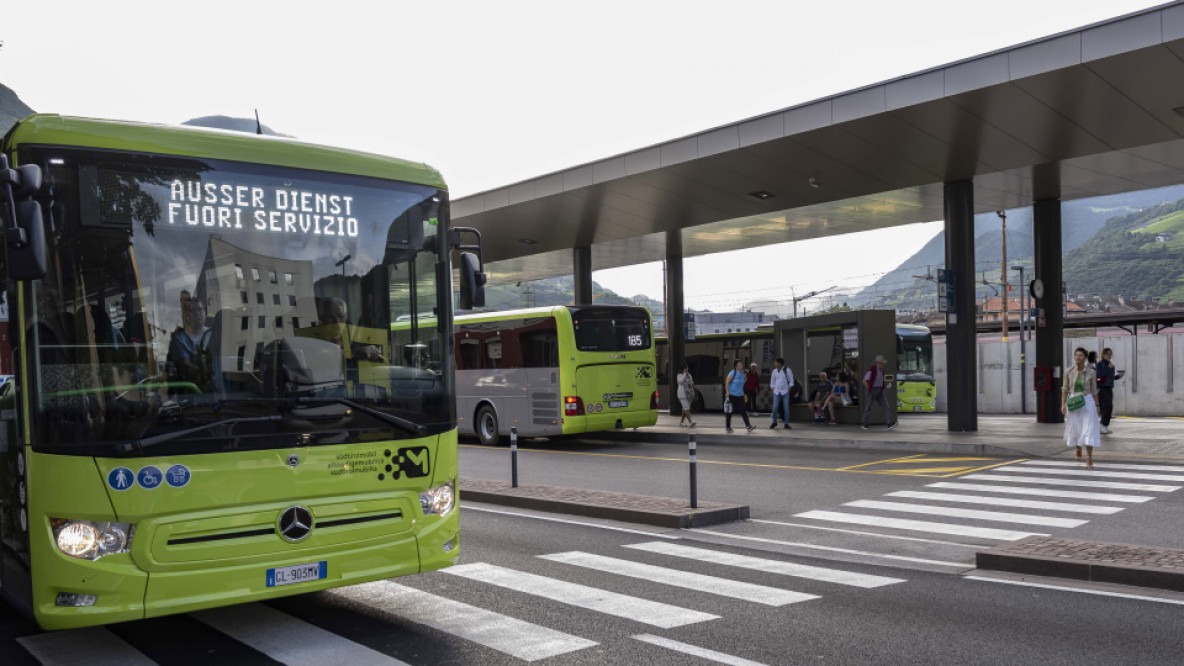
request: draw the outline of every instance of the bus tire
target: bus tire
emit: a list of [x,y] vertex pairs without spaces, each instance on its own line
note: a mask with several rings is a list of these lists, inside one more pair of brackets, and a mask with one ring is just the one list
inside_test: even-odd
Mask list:
[[499,425],[496,411],[490,404],[485,404],[478,409],[475,419],[475,429],[477,437],[481,444],[488,446],[494,446],[498,444],[500,440],[499,431]]

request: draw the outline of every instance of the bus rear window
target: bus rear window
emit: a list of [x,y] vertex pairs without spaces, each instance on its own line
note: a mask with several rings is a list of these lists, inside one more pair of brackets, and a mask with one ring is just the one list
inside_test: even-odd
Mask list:
[[572,309],[573,326],[577,348],[581,351],[601,351],[614,352],[644,350],[651,348],[650,319],[648,312],[641,308],[624,307],[626,308],[592,308]]

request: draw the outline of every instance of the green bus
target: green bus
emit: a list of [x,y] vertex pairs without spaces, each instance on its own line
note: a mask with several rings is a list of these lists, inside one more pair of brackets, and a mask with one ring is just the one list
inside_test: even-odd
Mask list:
[[513,428],[523,437],[548,437],[654,425],[657,421],[657,391],[650,314],[641,307],[595,305],[550,307],[457,316],[455,330],[458,423],[462,432],[475,434],[482,444],[494,445]]
[[[11,388],[0,395],[0,595],[49,630],[154,617],[411,574],[453,565],[459,557],[455,393],[452,353],[452,250],[480,248],[459,242],[464,230],[449,227],[447,190],[438,172],[425,165],[278,138],[199,129],[38,115],[22,120],[2,138],[0,184],[6,247],[0,266],[6,284],[15,370]],[[482,301],[479,256],[460,253],[462,300]],[[389,325],[400,317],[409,324],[396,336]]]
[[898,345],[897,386],[898,412],[935,412],[937,390],[933,362],[933,345],[931,331],[926,326],[902,324],[897,323],[896,328]]

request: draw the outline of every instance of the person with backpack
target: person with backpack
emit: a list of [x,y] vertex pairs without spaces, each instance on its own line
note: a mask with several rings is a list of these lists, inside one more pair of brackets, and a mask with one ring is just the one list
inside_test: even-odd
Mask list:
[[756,402],[759,391],[760,377],[760,371],[757,363],[752,363],[744,382],[744,393],[747,400],[747,410],[755,415],[757,410],[756,406]]
[[785,364],[783,358],[779,357],[774,360],[774,367],[770,379],[770,388],[773,394],[772,419],[771,429],[776,429],[778,415],[783,407],[784,413],[784,429],[791,429],[789,402],[790,391],[794,384],[793,373]]
[[736,360],[732,371],[726,376],[724,389],[726,396],[724,408],[726,432],[731,434],[733,430],[731,424],[733,413],[739,414],[743,420],[748,431],[752,431],[756,428],[750,423],[745,404],[744,385],[746,373],[745,373],[743,361]]
[[884,395],[885,381],[885,370],[886,360],[883,355],[876,355],[874,363],[864,375],[863,382],[866,392],[867,398],[862,417],[861,426],[862,430],[868,430],[870,413],[873,404],[878,403],[884,411],[885,423],[889,430],[894,429],[898,422],[894,419],[887,400]]

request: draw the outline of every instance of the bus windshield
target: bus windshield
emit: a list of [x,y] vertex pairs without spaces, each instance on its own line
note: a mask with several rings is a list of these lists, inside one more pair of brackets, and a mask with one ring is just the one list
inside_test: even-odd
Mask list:
[[932,340],[929,334],[925,333],[898,333],[899,352],[898,363],[898,382],[934,382],[932,363]]
[[576,344],[578,351],[595,352],[617,352],[643,350],[651,348],[651,340],[649,314],[644,308],[634,307],[615,308],[573,307],[571,311]]
[[445,225],[440,212],[445,194],[433,187],[363,177],[206,159],[49,147],[23,147],[22,161],[42,164],[53,190],[48,276],[33,285],[25,302],[30,387],[35,447],[45,451],[97,455],[166,455],[400,439],[442,432],[452,427],[450,356],[446,352],[450,284],[438,283]]

